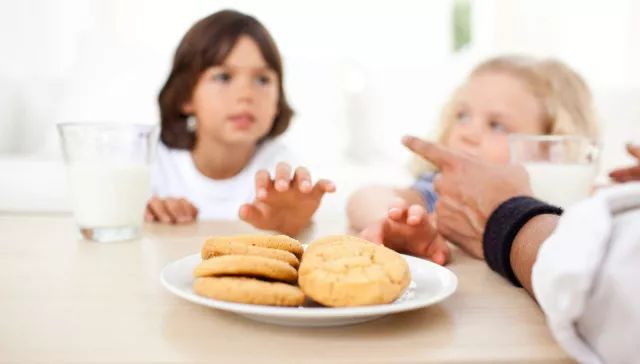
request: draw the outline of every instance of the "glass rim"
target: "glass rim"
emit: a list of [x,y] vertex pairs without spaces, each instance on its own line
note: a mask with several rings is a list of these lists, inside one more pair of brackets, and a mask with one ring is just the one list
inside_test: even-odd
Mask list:
[[547,141],[551,142],[556,141],[572,140],[585,141],[595,144],[599,144],[597,140],[591,137],[580,135],[549,135],[531,134],[517,133],[513,133],[508,135],[509,141],[514,140],[519,140],[542,141]]

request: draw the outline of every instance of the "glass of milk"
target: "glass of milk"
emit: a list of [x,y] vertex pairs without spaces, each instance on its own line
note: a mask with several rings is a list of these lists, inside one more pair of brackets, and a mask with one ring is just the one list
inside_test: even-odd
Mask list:
[[586,198],[591,194],[597,172],[599,149],[597,142],[585,137],[569,135],[535,135],[513,134],[509,137],[510,162],[523,165],[528,172],[532,189],[534,196],[549,203],[566,208],[581,200]]
[[155,149],[155,142],[157,138],[157,128],[152,125],[109,123],[65,123],[57,125],[67,168],[71,202],[75,220],[82,236],[86,239],[100,242],[110,242],[134,239],[140,236],[146,203],[150,196],[150,162]]

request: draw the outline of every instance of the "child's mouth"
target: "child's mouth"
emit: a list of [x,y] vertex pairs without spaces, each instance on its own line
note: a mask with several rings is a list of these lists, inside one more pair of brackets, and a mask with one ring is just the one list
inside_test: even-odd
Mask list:
[[255,117],[250,113],[238,113],[240,114],[235,114],[228,117],[228,120],[232,122],[234,126],[241,129],[245,129],[251,126],[255,121]]

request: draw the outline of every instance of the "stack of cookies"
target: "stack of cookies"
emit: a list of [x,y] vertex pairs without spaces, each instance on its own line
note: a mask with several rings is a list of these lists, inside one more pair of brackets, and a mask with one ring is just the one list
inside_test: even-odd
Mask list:
[[359,238],[344,235],[328,236],[311,243],[305,251],[298,240],[282,235],[266,236],[246,235],[209,238],[202,249],[202,262],[195,269],[194,291],[200,295],[219,300],[253,304],[281,306],[301,306],[306,296],[323,305],[331,307],[361,306],[391,303],[401,296],[411,281],[410,270],[404,258],[395,251]]
[[240,236],[216,237],[208,239],[202,249],[201,255],[203,260],[194,270],[195,281],[193,288],[197,294],[211,298],[220,300],[252,304],[284,306],[300,306],[304,301],[304,293],[295,285],[298,277],[298,269],[303,251],[302,245],[296,240],[284,235],[244,235]]

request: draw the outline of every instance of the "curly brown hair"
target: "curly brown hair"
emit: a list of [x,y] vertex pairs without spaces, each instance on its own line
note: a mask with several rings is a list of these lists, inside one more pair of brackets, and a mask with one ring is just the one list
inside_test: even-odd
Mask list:
[[182,39],[176,51],[168,78],[161,90],[158,98],[161,122],[161,141],[170,148],[183,149],[193,149],[197,136],[187,128],[187,116],[182,109],[183,105],[189,101],[199,77],[209,67],[221,65],[230,53],[240,36],[249,36],[256,42],[261,53],[267,63],[276,73],[279,79],[279,94],[277,112],[270,130],[263,139],[273,138],[283,133],[288,127],[294,113],[287,101],[283,86],[283,68],[280,54],[274,41],[265,27],[254,17],[232,10],[223,10],[203,18],[192,26]]

